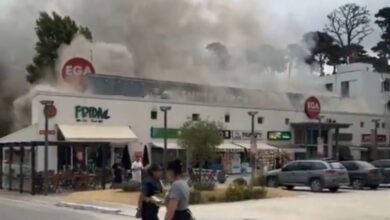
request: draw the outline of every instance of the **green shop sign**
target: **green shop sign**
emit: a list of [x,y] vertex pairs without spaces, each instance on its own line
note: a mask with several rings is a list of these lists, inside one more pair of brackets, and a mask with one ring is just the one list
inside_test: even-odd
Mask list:
[[78,105],[76,106],[75,107],[75,117],[77,122],[87,122],[102,123],[104,119],[105,120],[106,120],[110,118],[108,109],[105,109],[105,110],[100,107],[82,106]]
[[267,134],[267,139],[273,141],[287,141],[292,139],[292,135],[290,131],[269,131]]
[[[151,138],[164,138],[164,134],[165,130],[164,128],[153,128],[152,126],[151,131]],[[181,131],[179,129],[171,128],[167,128],[167,138],[176,139],[180,137]]]

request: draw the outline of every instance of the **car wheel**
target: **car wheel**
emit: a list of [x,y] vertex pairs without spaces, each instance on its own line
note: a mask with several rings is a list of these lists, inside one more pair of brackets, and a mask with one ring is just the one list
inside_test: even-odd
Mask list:
[[337,192],[339,188],[340,187],[331,187],[333,188],[329,188],[330,192]]
[[320,180],[321,179],[314,179],[310,181],[310,185],[311,191],[316,192],[321,192],[323,188],[322,183]]
[[354,179],[352,182],[352,188],[356,190],[360,190],[363,189],[363,184],[361,180],[359,179]]
[[278,184],[276,178],[272,177],[268,179],[267,182],[267,186],[269,187],[273,187],[274,188],[278,187]]
[[291,190],[295,187],[291,185],[287,185],[285,186],[287,190]]
[[374,190],[378,189],[379,185],[374,185],[370,186],[370,189]]

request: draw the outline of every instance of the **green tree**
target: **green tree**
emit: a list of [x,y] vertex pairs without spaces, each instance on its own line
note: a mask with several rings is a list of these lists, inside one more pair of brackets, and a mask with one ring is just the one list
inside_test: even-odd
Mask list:
[[374,16],[378,19],[375,22],[380,28],[382,31],[381,40],[377,43],[378,44],[371,49],[378,54],[379,58],[375,61],[374,66],[377,71],[382,72],[390,72],[390,68],[388,64],[388,62],[390,58],[390,7],[386,7],[379,10],[377,14]]
[[52,11],[51,17],[47,12],[41,12],[39,17],[36,22],[35,30],[38,40],[35,46],[36,55],[34,57],[32,63],[27,66],[26,69],[28,73],[27,80],[29,83],[33,84],[48,76],[56,78],[55,69],[55,65],[58,58],[57,49],[64,44],[70,44],[75,35],[80,34],[84,36],[87,40],[92,40],[92,35],[90,31],[87,27],[79,26],[68,16],[63,17]]
[[185,147],[187,151],[187,155],[191,155],[191,161],[193,165],[197,165],[201,168],[204,166],[205,162],[208,158],[212,158],[216,152],[216,147],[222,143],[223,139],[220,134],[223,127],[220,123],[213,121],[203,120],[198,121],[188,121],[183,124],[181,128],[181,133],[180,137],[178,141],[181,146]]

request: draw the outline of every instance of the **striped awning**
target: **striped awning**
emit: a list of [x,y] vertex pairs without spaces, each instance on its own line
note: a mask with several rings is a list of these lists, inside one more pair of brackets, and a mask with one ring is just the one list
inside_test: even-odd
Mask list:
[[217,150],[220,152],[244,152],[245,149],[244,148],[232,143],[228,142],[224,143],[221,143],[223,144],[217,146]]

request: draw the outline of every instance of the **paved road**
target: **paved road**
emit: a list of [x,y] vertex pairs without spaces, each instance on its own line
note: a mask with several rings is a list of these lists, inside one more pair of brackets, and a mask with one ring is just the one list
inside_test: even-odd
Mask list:
[[126,220],[130,220],[130,218],[118,217],[110,215],[98,214],[88,212],[84,211],[76,211],[71,209],[55,207],[54,205],[41,203],[32,201],[26,201],[3,197],[0,197],[0,219],[3,220]]
[[241,220],[245,219],[252,220],[340,220],[390,220],[390,211],[389,207],[390,201],[390,188],[388,189],[382,189],[375,191],[354,191],[344,190],[338,193],[310,193],[305,191],[303,195],[295,197],[270,199],[237,203],[222,204],[202,206],[193,206],[192,208],[197,220]]

